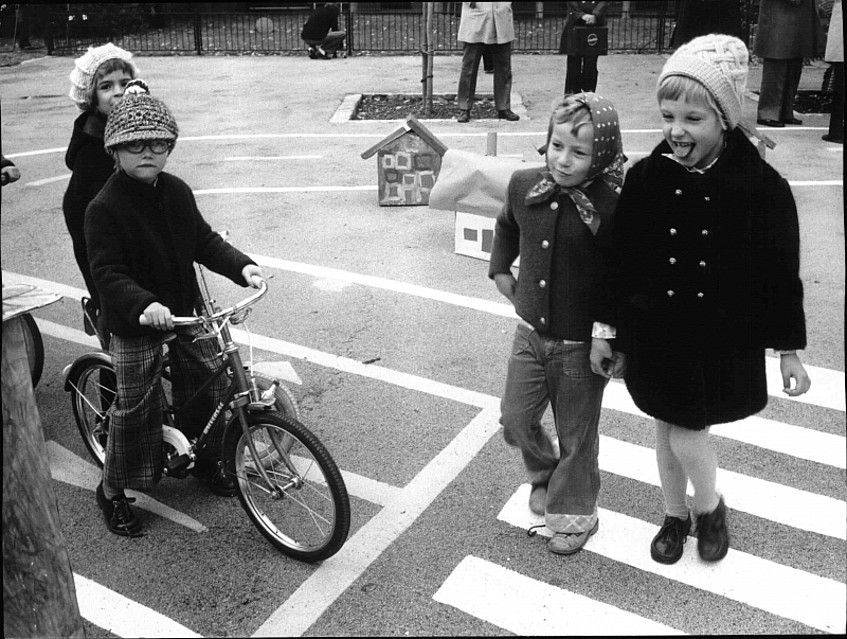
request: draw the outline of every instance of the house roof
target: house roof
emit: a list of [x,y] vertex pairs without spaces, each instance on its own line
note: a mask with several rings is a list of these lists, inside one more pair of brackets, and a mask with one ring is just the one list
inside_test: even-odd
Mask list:
[[413,116],[411,115],[406,119],[406,124],[396,130],[361,154],[362,159],[367,159],[374,155],[380,148],[396,140],[412,130],[415,133],[442,156],[448,148],[437,138],[421,123]]

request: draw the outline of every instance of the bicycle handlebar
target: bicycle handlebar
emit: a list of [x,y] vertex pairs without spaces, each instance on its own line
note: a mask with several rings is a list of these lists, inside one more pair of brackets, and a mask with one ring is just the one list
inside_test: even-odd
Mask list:
[[[235,314],[247,307],[252,305],[267,293],[268,288],[265,280],[263,279],[260,284],[259,289],[256,293],[244,299],[232,306],[221,310],[207,316],[192,317],[184,316],[172,316],[173,326],[184,326],[199,325],[211,321],[215,321]],[[139,317],[139,324],[143,326],[149,326],[150,322],[143,313]]]

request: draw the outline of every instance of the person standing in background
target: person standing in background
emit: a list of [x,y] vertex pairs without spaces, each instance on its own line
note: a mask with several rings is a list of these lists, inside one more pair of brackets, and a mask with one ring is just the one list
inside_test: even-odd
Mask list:
[[842,0],[835,0],[832,9],[832,13],[829,26],[824,60],[832,65],[833,71],[833,78],[834,94],[831,106],[829,127],[827,134],[823,135],[822,139],[829,142],[843,143],[844,89],[843,19],[842,14]]
[[457,96],[459,112],[456,122],[465,123],[470,120],[470,112],[474,99],[479,63],[486,44],[489,48],[493,60],[494,76],[493,80],[495,105],[498,112],[498,118],[513,121],[519,120],[519,116],[510,109],[510,99],[512,79],[511,62],[512,42],[515,38],[511,2],[463,2],[458,37],[459,42],[463,43],[463,56]]
[[568,13],[560,42],[559,52],[567,54],[565,87],[564,91],[565,95],[586,91],[593,92],[596,88],[598,76],[597,63],[599,55],[575,55],[574,29],[578,26],[605,26],[606,22],[605,16],[608,2],[602,1],[567,2]]
[[762,76],[757,115],[757,124],[772,127],[783,127],[787,124],[799,125],[803,122],[794,116],[794,102],[801,75],[804,58],[813,58],[817,55],[821,36],[816,0],[760,0],[758,23],[754,53],[763,59]]
[[676,48],[695,37],[712,33],[720,33],[737,37],[747,43],[747,34],[743,33],[741,22],[741,3],[736,0],[677,0],[675,26],[672,38],[672,46]]

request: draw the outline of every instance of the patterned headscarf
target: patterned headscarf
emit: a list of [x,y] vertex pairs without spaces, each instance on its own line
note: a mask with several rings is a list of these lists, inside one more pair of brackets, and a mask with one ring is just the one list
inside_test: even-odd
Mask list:
[[[527,204],[540,203],[552,198],[560,191],[567,193],[574,203],[583,221],[596,233],[599,226],[599,219],[593,204],[582,189],[595,179],[600,179],[618,193],[623,182],[623,167],[627,159],[623,152],[617,112],[613,104],[607,99],[592,92],[583,92],[569,97],[573,100],[587,106],[594,129],[594,137],[592,161],[585,184],[575,187],[562,187],[556,183],[549,169],[544,169],[541,179],[530,190],[525,199]],[[548,128],[547,143],[538,151],[546,155],[547,147],[555,124],[552,117]]]

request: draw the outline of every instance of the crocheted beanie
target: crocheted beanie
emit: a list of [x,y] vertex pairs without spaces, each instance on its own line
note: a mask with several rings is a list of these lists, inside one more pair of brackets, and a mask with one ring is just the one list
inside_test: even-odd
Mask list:
[[134,70],[137,75],[137,69],[131,61],[132,53],[120,48],[110,42],[98,47],[89,47],[86,53],[75,60],[74,67],[69,76],[71,87],[68,95],[75,102],[79,109],[84,111],[92,109],[91,98],[97,70],[104,62],[113,59],[120,59],[126,61]]
[[108,152],[120,145],[135,141],[166,140],[175,142],[178,136],[178,126],[172,114],[164,102],[150,95],[146,83],[142,80],[134,80],[127,84],[123,97],[111,111],[107,120],[104,135],[104,147]]
[[731,130],[740,122],[742,107],[742,99],[745,91],[748,71],[749,53],[744,43],[738,38],[722,34],[710,34],[697,37],[679,47],[664,65],[658,81],[658,86],[669,76],[677,75],[691,78],[702,84],[713,97],[724,116]]

